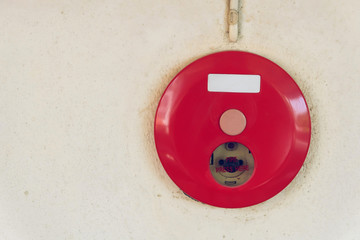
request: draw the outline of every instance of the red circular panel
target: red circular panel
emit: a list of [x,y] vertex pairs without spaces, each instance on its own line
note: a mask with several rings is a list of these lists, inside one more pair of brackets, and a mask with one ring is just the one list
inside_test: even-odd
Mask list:
[[[155,141],[158,154],[163,166],[170,177],[186,194],[204,203],[219,207],[234,208],[250,206],[264,201],[274,196],[289,184],[299,171],[305,159],[310,142],[311,126],[308,108],[303,95],[293,79],[279,66],[267,59],[251,53],[236,51],[227,51],[209,55],[195,61],[182,70],[171,82],[165,91],[159,103],[155,119]],[[219,184],[213,177],[209,168],[209,160],[213,151],[220,145],[227,142],[238,142],[250,149],[254,159],[254,171],[250,179],[242,185],[235,187],[229,187]],[[219,92],[211,92],[207,91],[208,74],[237,74],[260,75],[260,93]],[[246,127],[241,134],[233,136],[226,135],[220,128],[219,121],[222,114],[229,109],[238,109],[246,116]]]

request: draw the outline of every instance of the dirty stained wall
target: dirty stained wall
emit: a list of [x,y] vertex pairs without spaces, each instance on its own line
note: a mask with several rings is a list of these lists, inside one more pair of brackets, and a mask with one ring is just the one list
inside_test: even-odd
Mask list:
[[[360,26],[359,1],[312,0],[284,1],[241,0],[241,39],[236,43],[229,43],[226,34],[226,0],[139,1],[82,0],[78,1],[1,0],[0,8],[0,239],[256,239],[360,239],[360,207],[360,169],[359,122]],[[153,139],[153,120],[158,101],[164,89],[177,72],[194,60],[207,54],[228,49],[249,51],[265,56],[280,65],[294,78],[307,99],[312,119],[312,142],[306,162],[296,178],[286,189],[272,199],[258,205],[242,209],[221,209],[198,203],[185,196],[167,176],[158,160]]]

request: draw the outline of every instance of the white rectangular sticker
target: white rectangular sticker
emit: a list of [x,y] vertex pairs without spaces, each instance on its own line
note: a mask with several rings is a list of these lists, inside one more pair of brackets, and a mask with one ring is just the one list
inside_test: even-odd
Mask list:
[[260,75],[233,74],[208,74],[208,92],[222,92],[243,93],[260,93]]

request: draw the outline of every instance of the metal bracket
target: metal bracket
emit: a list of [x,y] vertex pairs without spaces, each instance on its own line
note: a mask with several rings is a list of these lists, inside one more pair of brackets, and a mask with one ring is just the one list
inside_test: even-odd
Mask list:
[[229,31],[229,38],[231,42],[236,42],[238,38],[238,30],[239,12],[239,0],[230,0],[229,9],[228,19]]

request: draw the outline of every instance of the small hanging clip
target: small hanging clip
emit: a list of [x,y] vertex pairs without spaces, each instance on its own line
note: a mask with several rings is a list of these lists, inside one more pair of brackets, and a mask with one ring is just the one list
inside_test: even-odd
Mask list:
[[229,38],[231,42],[236,42],[238,38],[238,30],[239,12],[239,0],[230,0],[229,9],[228,19],[229,29]]

